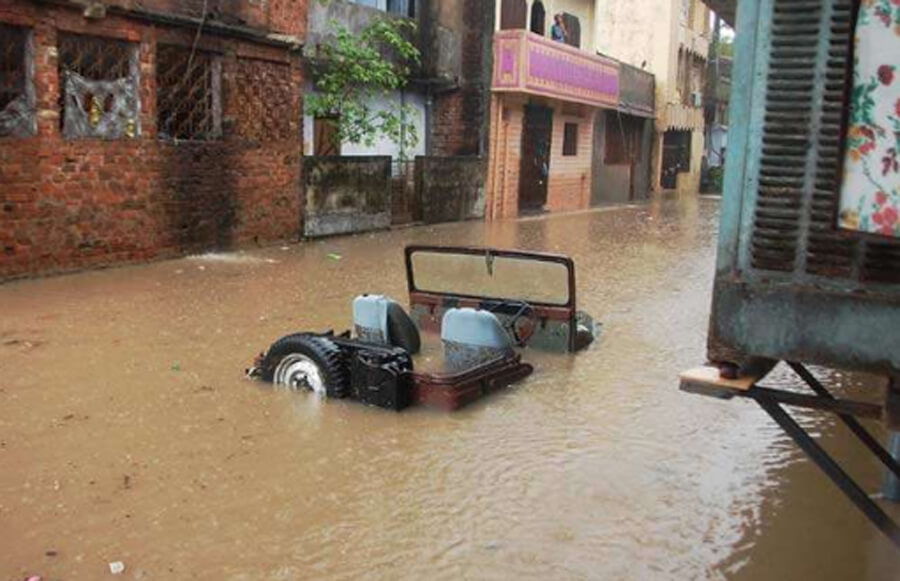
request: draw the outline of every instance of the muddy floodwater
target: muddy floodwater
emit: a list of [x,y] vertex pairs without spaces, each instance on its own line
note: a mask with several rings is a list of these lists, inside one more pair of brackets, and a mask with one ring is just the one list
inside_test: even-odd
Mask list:
[[[469,223],[410,229],[5,284],[0,287],[0,580],[19,580],[29,573],[60,581],[111,578],[109,562],[124,562],[124,579],[276,580],[281,579],[899,579],[899,555],[753,403],[688,396],[677,389],[677,372],[704,362],[718,211],[716,200],[691,198],[638,206],[491,224]],[[603,323],[602,339],[578,356],[523,353],[537,371],[525,381],[452,415],[416,408],[398,414],[343,401],[319,401],[310,394],[285,392],[242,378],[253,355],[287,332],[349,327],[351,302],[357,293],[376,292],[407,299],[401,249],[407,243],[480,244],[568,253],[576,259],[579,306]],[[835,420],[794,412],[872,493],[878,491],[882,475],[877,465]],[[878,392],[862,387],[869,380],[816,369],[844,394],[873,399]],[[783,368],[773,382],[798,385]]]

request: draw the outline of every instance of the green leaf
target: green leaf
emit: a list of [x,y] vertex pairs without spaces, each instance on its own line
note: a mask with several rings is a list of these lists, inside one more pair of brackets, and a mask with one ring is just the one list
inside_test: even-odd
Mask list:
[[328,22],[332,33],[318,49],[317,57],[311,67],[315,92],[305,98],[305,111],[313,117],[328,117],[337,119],[339,137],[343,142],[374,144],[377,137],[384,136],[400,146],[402,156],[407,147],[414,147],[418,142],[414,126],[409,122],[412,115],[412,108],[394,108],[374,114],[370,106],[373,95],[390,93],[405,87],[412,72],[421,62],[420,53],[412,41],[416,30],[414,22],[404,19],[382,17],[372,21],[356,35],[335,21]]

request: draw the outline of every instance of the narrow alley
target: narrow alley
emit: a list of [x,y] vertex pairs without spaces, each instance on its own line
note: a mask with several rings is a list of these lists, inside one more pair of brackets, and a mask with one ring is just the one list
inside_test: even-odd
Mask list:
[[[229,254],[209,254],[156,263],[10,283],[0,287],[0,468],[0,499],[0,580],[40,571],[45,579],[97,579],[107,575],[108,562],[123,561],[128,579],[444,579],[567,578],[892,579],[896,573],[893,549],[756,406],[692,396],[676,390],[678,372],[704,360],[719,207],[716,199],[688,196],[626,207],[494,222],[471,222],[414,228]],[[370,291],[407,301],[401,249],[409,243],[478,244],[568,253],[576,260],[579,305],[604,325],[599,341],[578,356],[523,353],[537,370],[526,380],[453,415],[418,409],[397,414],[344,401],[325,400],[243,379],[243,370],[262,347],[294,329],[348,328],[352,297]],[[835,422],[799,416],[827,447],[840,453],[867,487],[877,489],[882,473]],[[842,389],[858,385],[862,378],[817,369]]]

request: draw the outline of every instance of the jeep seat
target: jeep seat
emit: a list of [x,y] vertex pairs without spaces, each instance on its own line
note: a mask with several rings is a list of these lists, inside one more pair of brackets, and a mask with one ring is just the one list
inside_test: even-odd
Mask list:
[[501,357],[514,355],[514,348],[509,334],[505,331],[498,318],[491,312],[469,308],[453,308],[446,311],[442,320],[441,337],[444,347],[444,360],[448,371],[462,371]]
[[421,347],[421,338],[419,332],[412,319],[399,303],[390,298],[383,295],[362,295],[355,298],[353,302],[353,311],[354,333],[359,340],[374,343],[390,345],[403,348],[411,355],[418,353]]

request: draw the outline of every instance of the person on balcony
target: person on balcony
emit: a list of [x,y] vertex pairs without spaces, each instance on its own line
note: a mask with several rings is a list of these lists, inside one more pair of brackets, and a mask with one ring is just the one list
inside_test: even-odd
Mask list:
[[568,32],[566,29],[562,12],[554,15],[554,23],[551,28],[551,40],[565,43],[567,42]]

